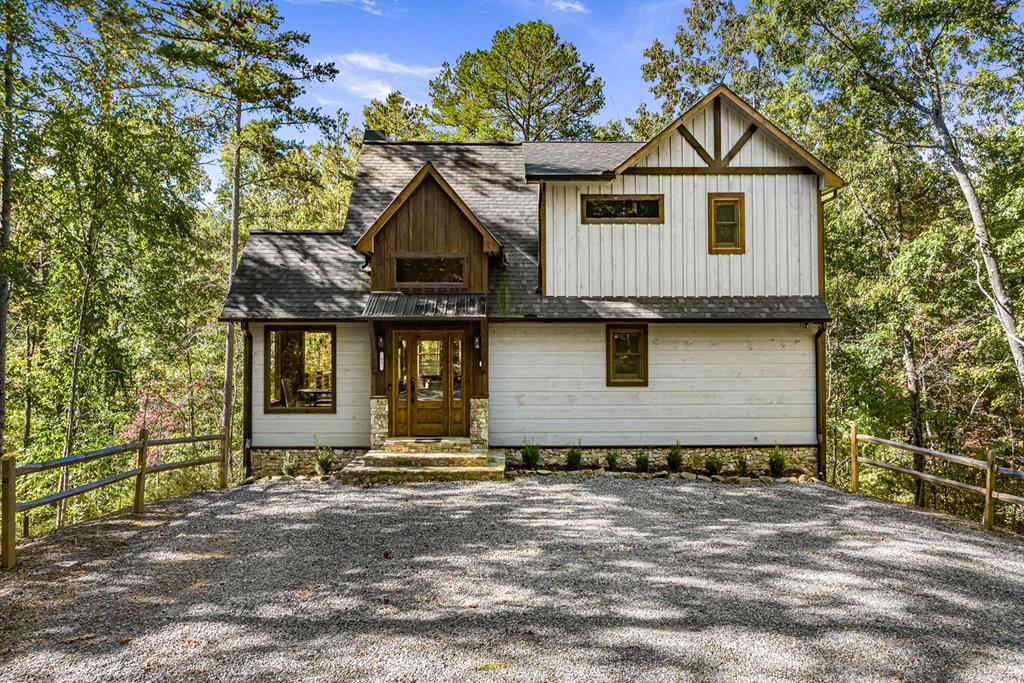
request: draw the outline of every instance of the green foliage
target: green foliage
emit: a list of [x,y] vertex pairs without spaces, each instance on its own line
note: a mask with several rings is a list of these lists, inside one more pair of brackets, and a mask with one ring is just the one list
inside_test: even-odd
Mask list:
[[635,456],[636,470],[639,472],[649,472],[650,456],[648,451],[642,449],[637,451]]
[[669,448],[666,458],[668,470],[672,472],[677,472],[680,470],[682,463],[683,451],[681,446],[678,441]]
[[437,134],[432,130],[429,107],[415,104],[404,97],[400,91],[395,90],[390,92],[383,100],[374,99],[362,109],[365,129],[381,131],[387,134],[391,140],[426,140],[437,139]]
[[293,477],[297,474],[299,466],[298,456],[293,451],[287,451],[282,459],[282,472],[284,475]]
[[719,474],[722,468],[722,462],[720,457],[716,453],[712,453],[705,457],[704,464],[704,468],[707,473],[712,476]]
[[324,446],[319,442],[318,435],[313,434],[314,446],[314,469],[320,476],[328,475],[331,471],[333,464],[333,449],[329,447]]
[[783,476],[785,472],[786,458],[784,453],[780,447],[776,444],[771,451],[768,459],[770,472],[772,476],[777,477]]
[[520,452],[524,469],[536,469],[539,465],[541,456],[540,449],[535,443],[529,440],[524,440]]
[[578,445],[570,448],[566,454],[566,465],[568,470],[572,471],[579,470],[581,466],[582,456],[582,452]]
[[737,472],[739,476],[747,476],[749,468],[749,461],[746,455],[741,453],[737,456],[736,460]]
[[459,139],[550,140],[586,137],[592,129],[591,118],[604,106],[603,81],[594,75],[594,65],[582,61],[574,44],[562,41],[551,25],[541,21],[531,21],[500,30],[494,35],[489,49],[463,53],[454,64],[444,63],[438,76],[429,83],[435,120]]
[[617,468],[620,455],[618,451],[611,450],[606,452],[605,457],[606,462],[606,466],[608,470],[614,470]]

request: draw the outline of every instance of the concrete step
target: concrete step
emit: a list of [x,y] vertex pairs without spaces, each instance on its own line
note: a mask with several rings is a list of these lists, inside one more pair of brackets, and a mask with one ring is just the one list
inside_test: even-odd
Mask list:
[[465,466],[442,465],[438,466],[383,466],[375,464],[375,459],[367,459],[368,454],[355,459],[340,471],[340,480],[347,484],[361,486],[392,483],[445,481],[497,481],[504,480],[505,462],[503,456],[487,457],[483,465]]
[[475,449],[468,437],[393,437],[385,440],[383,447],[384,451],[395,453],[445,453],[468,452]]
[[461,452],[434,452],[416,453],[394,452],[375,450],[367,453],[361,458],[364,465],[378,467],[462,467],[485,466],[487,461],[488,454],[485,450]]

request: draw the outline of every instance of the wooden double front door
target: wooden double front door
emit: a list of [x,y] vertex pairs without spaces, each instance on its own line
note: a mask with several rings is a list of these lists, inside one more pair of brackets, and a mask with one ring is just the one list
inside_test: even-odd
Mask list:
[[465,369],[466,335],[465,330],[429,330],[399,331],[392,335],[392,347],[394,375],[391,384],[391,405],[393,413],[393,435],[398,436],[463,436],[467,434],[467,406]]

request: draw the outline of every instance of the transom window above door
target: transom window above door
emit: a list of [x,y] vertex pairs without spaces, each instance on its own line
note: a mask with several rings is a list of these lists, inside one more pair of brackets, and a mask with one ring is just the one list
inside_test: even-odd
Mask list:
[[395,258],[395,283],[399,288],[420,289],[464,289],[466,280],[466,258],[462,255],[403,255]]
[[610,195],[592,195],[586,194],[581,196],[582,223],[589,224],[635,223],[654,224],[664,223],[664,195],[656,194]]

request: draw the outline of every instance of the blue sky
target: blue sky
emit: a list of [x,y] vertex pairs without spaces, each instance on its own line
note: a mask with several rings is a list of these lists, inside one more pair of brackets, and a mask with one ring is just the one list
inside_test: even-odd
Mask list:
[[353,123],[362,126],[361,108],[371,99],[396,89],[415,102],[428,103],[427,84],[443,61],[453,62],[464,51],[487,47],[495,30],[520,22],[539,18],[552,24],[561,37],[576,44],[584,61],[593,63],[605,83],[606,106],[597,121],[630,115],[641,101],[653,102],[640,73],[644,50],[657,37],[670,44],[686,0],[654,0],[634,2],[607,0],[461,0],[443,1],[417,0],[280,0],[279,10],[285,19],[285,28],[311,34],[307,54],[313,60],[334,61],[341,72],[333,83],[311,85],[305,103],[322,107],[328,113],[340,107],[351,113]]

